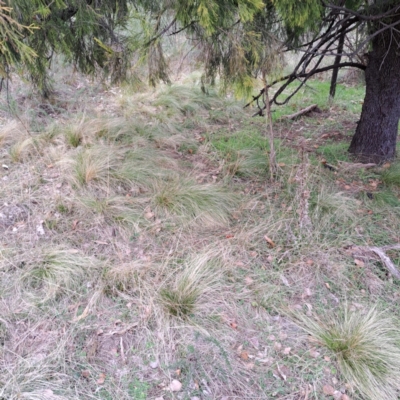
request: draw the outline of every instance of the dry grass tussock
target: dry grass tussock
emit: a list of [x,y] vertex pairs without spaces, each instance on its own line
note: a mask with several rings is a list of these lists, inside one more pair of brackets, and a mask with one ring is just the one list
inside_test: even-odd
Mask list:
[[398,378],[400,371],[400,352],[399,343],[400,339],[399,328],[392,318],[385,313],[378,312],[376,308],[371,308],[363,312],[351,311],[346,308],[340,312],[333,315],[325,316],[316,321],[302,315],[298,315],[297,319],[301,327],[313,337],[318,343],[331,351],[335,356],[341,371],[348,382],[366,398],[373,400],[383,399],[387,400],[396,398],[400,385]]
[[231,213],[238,203],[238,198],[232,193],[226,190],[221,186],[217,185],[205,184],[199,185],[195,181],[184,179],[175,179],[171,181],[156,181],[152,189],[152,205],[156,215],[168,217],[175,216],[183,221],[204,226],[212,226],[216,224],[227,224]]
[[20,140],[25,138],[26,136],[26,131],[25,127],[18,121],[13,120],[9,121],[8,121],[6,125],[3,125],[1,130],[0,137],[0,144],[5,147],[10,145],[12,143],[19,139]]
[[20,277],[21,283],[21,287],[24,291],[24,297],[26,301],[32,300],[38,302],[44,302],[54,299],[63,294],[71,295],[79,288],[84,278],[96,274],[96,262],[93,258],[83,255],[79,250],[71,249],[66,250],[60,249],[51,249],[40,253],[24,261],[24,270]]
[[[338,186],[337,180],[370,179],[332,173],[320,168],[318,156],[310,153],[307,160],[286,149],[287,142],[277,143],[277,158],[281,164],[274,181],[267,181],[268,159],[263,137],[264,121],[248,120],[239,103],[211,92],[208,96],[194,85],[174,85],[139,94],[121,88],[93,101],[92,92],[84,92],[79,103],[58,112],[56,122],[37,117],[35,132],[27,132],[19,122],[8,122],[1,128],[0,232],[0,399],[181,399],[192,398],[323,399],[323,388],[328,384],[354,399],[361,396],[368,399],[389,398],[397,388],[394,375],[399,369],[395,311],[382,316],[370,303],[386,304],[394,311],[399,288],[379,263],[367,260],[355,264],[350,245],[378,241],[395,242],[400,228],[398,208],[377,203]],[[305,318],[284,315],[286,308],[301,310]],[[310,343],[291,319],[316,338]],[[342,303],[362,311],[339,313]],[[179,391],[170,386],[175,379],[183,385]],[[391,223],[379,218],[383,208]],[[329,321],[316,317],[325,313],[332,316]],[[373,291],[372,282],[379,281],[379,291]],[[328,358],[326,347],[336,356]]]
[[206,254],[193,259],[188,260],[181,270],[177,273],[171,273],[172,276],[166,278],[159,293],[161,303],[167,313],[174,317],[178,317],[183,319],[187,319],[191,316],[198,313],[201,308],[203,309],[203,315],[206,318],[214,313],[210,299],[216,301],[218,297],[218,293],[221,294],[221,275],[223,272],[223,265],[217,260],[209,260]]

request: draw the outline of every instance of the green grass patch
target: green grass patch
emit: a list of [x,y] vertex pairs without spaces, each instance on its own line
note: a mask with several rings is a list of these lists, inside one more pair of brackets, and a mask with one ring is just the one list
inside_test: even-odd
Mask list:
[[350,156],[348,150],[349,144],[341,142],[331,142],[333,143],[328,143],[321,146],[317,149],[317,153],[323,156],[329,164],[330,163],[334,164],[340,161],[350,161]]
[[395,162],[387,169],[382,172],[380,177],[382,182],[386,185],[389,186],[400,186],[400,163],[396,162]]

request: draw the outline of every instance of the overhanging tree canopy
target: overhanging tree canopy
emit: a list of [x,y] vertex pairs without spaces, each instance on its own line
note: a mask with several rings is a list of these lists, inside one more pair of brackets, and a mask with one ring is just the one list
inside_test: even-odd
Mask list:
[[[400,113],[400,4],[398,0],[340,0],[334,1],[306,0],[302,1],[282,0],[270,0],[275,13],[282,18],[281,22],[286,28],[285,50],[295,50],[302,53],[302,57],[291,74],[278,80],[284,82],[271,99],[271,103],[279,105],[287,102],[313,74],[331,69],[335,71],[342,67],[353,67],[365,70],[366,84],[366,92],[360,120],[348,151],[365,161],[381,162],[395,157]],[[282,93],[290,83],[300,81],[296,89],[288,96],[282,98]],[[329,57],[332,63],[323,65]],[[362,37],[357,42],[355,37]],[[345,41],[349,44],[346,50]]]
[[[291,75],[277,79],[282,85],[271,99],[271,103],[280,104],[287,102],[292,95],[284,98],[283,91],[290,83],[299,82],[297,90],[314,74],[329,69],[336,71],[342,67],[364,68],[366,77],[366,94],[360,119],[349,151],[366,161],[380,162],[395,157],[400,109],[400,6],[399,0],[178,0],[9,0],[4,4],[13,8],[12,16],[23,29],[14,26],[14,31],[24,36],[23,45],[28,46],[20,51],[14,45],[14,59],[6,58],[1,50],[2,61],[8,65],[18,62],[25,65],[33,81],[46,93],[49,87],[46,73],[54,53],[62,53],[84,72],[107,71],[115,78],[123,76],[134,52],[148,61],[150,82],[155,83],[159,80],[168,81],[167,66],[163,51],[163,37],[170,35],[185,35],[199,51],[205,67],[204,83],[212,83],[218,74],[224,86],[234,86],[239,93],[249,94],[259,73],[273,70],[282,51],[298,51],[303,55]],[[33,51],[30,57],[22,57],[28,49]],[[130,29],[133,20],[137,29]],[[329,57],[332,61],[327,66],[326,61]],[[355,36],[363,38],[355,42]]]
[[[240,35],[240,26],[253,19],[254,15],[262,10],[264,5],[262,0],[74,0],[3,0],[12,12],[12,16],[20,24],[33,27],[35,31],[25,29],[23,33],[23,43],[35,52],[38,57],[30,60],[16,58],[12,60],[3,58],[3,64],[12,65],[23,65],[31,80],[46,96],[52,88],[47,74],[54,54],[62,54],[85,73],[106,72],[115,80],[124,76],[134,53],[138,54],[138,59],[148,61],[149,71],[149,80],[153,84],[160,80],[168,81],[167,67],[162,46],[162,40],[165,35],[177,34],[188,35],[197,45],[199,39],[208,51],[208,55],[205,59],[209,75],[215,74],[221,63],[230,68],[225,75],[227,82],[235,81],[235,76],[240,76],[244,82],[250,69],[243,66],[247,63],[243,47],[232,48],[229,43],[233,41],[236,35]],[[229,62],[222,54],[231,56]]]

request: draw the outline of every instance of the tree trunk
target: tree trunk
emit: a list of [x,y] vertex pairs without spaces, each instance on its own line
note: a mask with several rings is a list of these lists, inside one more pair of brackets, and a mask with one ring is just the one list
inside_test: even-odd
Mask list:
[[[400,114],[400,35],[399,31],[387,29],[372,40],[372,50],[368,54],[368,64],[365,72],[366,86],[366,93],[359,122],[348,152],[355,155],[361,162],[372,162],[379,163],[394,158],[396,154],[396,144]],[[400,20],[400,15],[396,15],[389,23]]]

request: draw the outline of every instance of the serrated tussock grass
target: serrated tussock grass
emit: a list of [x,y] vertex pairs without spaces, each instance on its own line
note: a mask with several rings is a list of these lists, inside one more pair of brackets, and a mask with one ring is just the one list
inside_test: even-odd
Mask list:
[[176,271],[171,278],[166,280],[159,291],[159,299],[167,315],[184,319],[191,317],[195,313],[205,306],[209,313],[211,310],[211,296],[218,297],[218,287],[221,283],[221,274],[223,267],[219,260],[210,259],[208,255],[200,255],[186,261],[181,269]]
[[207,94],[203,93],[199,87],[191,87],[180,85],[171,85],[162,90],[153,104],[155,106],[161,106],[174,111],[178,111],[184,114],[192,114],[201,109],[209,109],[213,107],[217,107],[222,105],[221,99],[214,93]]
[[73,178],[78,185],[81,186],[90,184],[91,182],[95,182],[106,187],[110,185],[110,178],[115,171],[118,171],[123,161],[124,157],[123,153],[117,149],[107,146],[98,145],[90,148],[80,150],[73,159],[68,160],[72,166],[73,170]]
[[310,208],[312,212],[313,220],[320,221],[326,218],[333,218],[337,220],[354,220],[356,216],[357,203],[355,199],[348,196],[344,192],[339,192],[323,184],[318,187],[314,187],[315,191],[311,194],[310,201]]
[[140,285],[143,280],[143,276],[149,268],[149,262],[145,260],[133,260],[132,262],[120,264],[116,264],[109,267],[105,273],[103,278],[104,282],[104,287],[106,294],[110,294],[115,295],[119,293],[123,293],[130,296],[136,295],[140,296]]
[[267,150],[255,149],[245,149],[237,152],[232,162],[228,162],[225,166],[225,172],[229,175],[235,175],[243,177],[247,177],[264,176],[268,173],[269,165],[269,156]]
[[96,263],[93,258],[83,255],[81,251],[73,249],[52,249],[54,250],[43,251],[35,257],[26,260],[24,270],[20,278],[23,287],[28,297],[31,295],[42,303],[55,298],[62,293],[68,293],[81,286],[83,277],[95,271]]
[[138,120],[122,117],[89,117],[84,114],[81,118],[71,122],[66,128],[62,126],[58,128],[64,133],[68,146],[77,147],[81,144],[86,145],[94,144],[98,139],[112,143],[130,144],[137,147],[146,145],[145,135],[142,134],[143,124]]
[[133,197],[120,196],[98,197],[88,195],[77,198],[77,201],[89,212],[102,215],[105,219],[105,223],[119,225],[124,228],[133,233],[140,230],[139,226],[144,225],[146,221],[143,216],[143,205]]
[[29,354],[23,358],[18,358],[12,362],[8,362],[7,368],[3,369],[4,373],[1,379],[0,396],[5,399],[12,400],[24,399],[31,400],[79,400],[74,391],[61,384],[66,375],[56,369],[61,361],[62,348],[65,344],[64,341],[58,343],[59,347],[55,349],[50,353],[46,355],[46,363],[40,362],[42,354]]
[[1,128],[0,135],[0,145],[5,147],[22,139],[26,137],[27,133],[25,128],[19,121],[11,120]]
[[237,207],[239,200],[238,196],[219,185],[211,184],[199,184],[194,181],[189,179],[182,178],[168,181],[157,180],[152,187],[152,204],[157,214],[167,216],[175,216],[187,222],[209,226],[221,224],[227,224],[232,211]]
[[135,186],[145,185],[152,178],[171,173],[163,168],[174,166],[174,162],[159,155],[150,148],[144,148],[140,147],[136,148],[128,149],[110,145],[97,144],[91,147],[79,149],[78,148],[76,154],[65,157],[60,163],[66,171],[67,177],[78,187],[93,185],[106,191],[121,185]]
[[[320,154],[307,144],[308,163],[297,145],[327,129],[347,129],[345,124],[327,122],[325,116],[276,123],[275,140],[279,171],[273,180],[268,180],[268,153],[264,118],[247,118],[257,110],[246,108],[233,100],[200,93],[199,89],[161,87],[143,94],[132,93],[120,99],[118,88],[105,91],[98,86],[95,92],[83,92],[79,102],[63,114],[48,115],[53,127],[31,125],[39,147],[36,152],[28,132],[17,123],[0,132],[2,139],[1,196],[0,213],[9,213],[17,203],[30,207],[28,217],[8,226],[0,215],[0,297],[0,398],[57,399],[164,397],[172,378],[183,383],[181,394],[190,398],[202,395],[212,398],[320,398],[327,382],[338,391],[347,383],[357,389],[352,398],[370,396],[350,373],[339,376],[336,357],[309,358],[298,330],[280,312],[283,303],[314,312],[322,307],[329,317],[344,296],[365,304],[378,301],[388,305],[388,313],[396,314],[397,287],[377,260],[366,260],[363,268],[354,265],[353,244],[386,245],[398,243],[399,221],[396,186],[383,189],[394,194],[383,206],[379,203],[380,186],[367,191],[367,179],[380,180],[380,169],[342,171],[340,164],[336,173],[318,168]],[[336,338],[346,332],[341,323],[322,346],[350,361],[358,345],[354,339],[348,346]],[[372,371],[367,380],[385,382],[388,373],[386,365],[362,360],[373,353],[371,344],[365,354],[354,358]],[[318,135],[320,150],[335,163],[346,155],[344,145],[326,142]],[[312,222],[310,232],[300,227],[301,198]],[[22,144],[15,158],[24,163],[9,163],[11,146]],[[339,314],[335,310],[332,317],[317,324],[332,332],[332,322]],[[351,183],[351,190],[343,191],[343,182]],[[397,264],[396,251],[387,254]],[[286,383],[278,373],[288,371]],[[376,365],[385,377],[377,379]],[[73,77],[75,88],[81,77]],[[379,279],[379,291],[372,286]],[[105,383],[97,383],[104,373]],[[287,115],[296,110],[286,107]]]
[[391,400],[397,398],[397,392],[400,388],[400,382],[398,378],[400,373],[400,332],[398,324],[390,317],[386,313],[378,311],[376,306],[364,311],[350,311],[346,308],[331,315],[326,315],[317,321],[303,315],[296,315],[296,322],[307,332],[315,338],[318,343],[333,352],[336,358],[340,371],[348,383],[352,385],[366,398],[372,400]]

